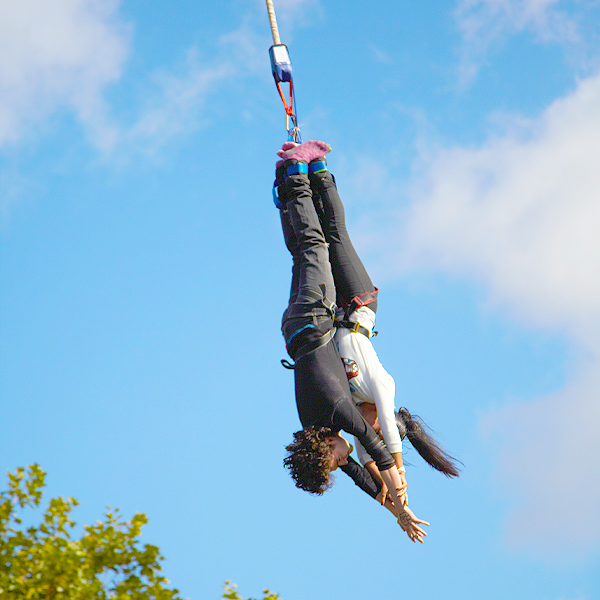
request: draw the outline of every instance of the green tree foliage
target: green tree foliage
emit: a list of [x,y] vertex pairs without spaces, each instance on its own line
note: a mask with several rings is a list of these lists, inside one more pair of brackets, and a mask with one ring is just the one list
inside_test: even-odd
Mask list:
[[78,503],[72,498],[59,498],[51,499],[39,525],[24,527],[22,516],[25,508],[35,508],[41,504],[45,475],[38,465],[31,465],[26,469],[20,468],[13,474],[9,473],[8,489],[0,492],[0,597],[4,600],[100,600],[112,598],[123,600],[167,600],[180,598],[177,590],[169,590],[163,586],[169,582],[159,574],[161,570],[159,562],[162,558],[157,547],[147,544],[142,546],[139,541],[142,526],[148,521],[144,514],[137,514],[129,521],[124,520],[117,510],[107,512],[104,521],[92,526],[85,526],[78,539],[73,538],[75,524],[71,519],[71,511]]
[[271,592],[267,589],[263,590],[264,597],[260,599],[254,599],[250,598],[246,599],[241,598],[236,590],[237,586],[229,581],[224,583],[224,591],[222,599],[233,600],[283,600],[280,596]]
[[[79,503],[74,499],[52,498],[39,525],[24,527],[22,517],[25,508],[36,509],[42,502],[45,473],[35,464],[8,474],[8,489],[0,492],[0,599],[5,600],[102,600],[115,598],[119,600],[176,600],[181,598],[176,589],[170,590],[163,586],[169,582],[159,574],[161,556],[157,547],[148,544],[141,546],[138,539],[147,520],[144,514],[137,514],[128,522],[122,519],[118,509],[107,513],[103,522],[99,521],[96,526],[85,526],[79,539],[73,539],[75,523],[71,518],[71,511]],[[222,599],[243,600],[236,590],[236,585],[226,581]],[[259,600],[283,600],[277,595],[263,589],[264,597]]]

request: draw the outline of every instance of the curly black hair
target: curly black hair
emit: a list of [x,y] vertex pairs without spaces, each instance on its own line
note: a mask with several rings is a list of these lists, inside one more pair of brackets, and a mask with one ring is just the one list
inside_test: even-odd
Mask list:
[[331,447],[325,442],[326,438],[335,435],[331,429],[325,427],[317,428],[311,426],[295,433],[293,442],[286,447],[288,454],[283,461],[284,466],[288,469],[297,487],[312,494],[321,495],[334,484],[333,478],[330,474],[331,470]]

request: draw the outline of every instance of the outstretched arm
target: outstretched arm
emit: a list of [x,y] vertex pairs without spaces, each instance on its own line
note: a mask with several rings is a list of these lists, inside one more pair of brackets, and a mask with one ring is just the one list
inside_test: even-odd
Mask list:
[[417,519],[410,509],[404,506],[402,500],[402,495],[406,488],[403,484],[394,459],[368,423],[364,419],[355,407],[348,402],[340,402],[336,407],[334,419],[340,424],[339,428],[355,435],[361,442],[369,454],[375,461],[378,466],[383,482],[387,487],[396,511],[399,523],[413,541],[422,541],[426,533],[418,524],[428,525],[427,522]]
[[408,505],[404,505],[402,499],[402,490],[406,489],[402,482],[396,466],[394,466],[386,470],[380,472],[384,483],[387,486],[395,509],[394,513],[398,518],[398,522],[402,528],[413,542],[419,542],[423,543],[423,538],[428,534],[418,525],[429,525],[428,522],[418,519],[410,509]]
[[[413,542],[423,542],[423,538],[428,534],[418,525],[426,525],[430,524],[417,518],[408,506],[406,492],[406,481],[402,473],[398,473],[401,484],[400,488],[405,491],[398,493],[401,509],[397,509],[377,468],[374,461],[369,462],[364,469],[350,457],[349,464],[341,468],[354,479],[355,483],[389,510],[398,520],[399,524]],[[364,482],[368,482],[368,487],[363,487]],[[392,467],[390,471],[396,469]]]
[[[383,482],[381,475],[374,461],[370,461],[365,464],[365,469],[369,471],[374,481],[383,488],[383,493],[381,493],[376,497],[381,504],[385,503],[386,498],[389,498],[391,503],[391,498],[388,493],[387,487]],[[402,504],[404,506],[408,505],[407,484],[405,476],[405,471],[402,465],[402,454],[398,453],[397,455],[393,455],[396,461],[396,465],[399,470],[400,479],[402,485],[402,489],[400,493]]]
[[381,492],[381,483],[377,479],[373,477],[371,473],[364,468],[351,457],[348,457],[348,464],[339,467],[341,470],[353,479],[354,483],[375,500]]

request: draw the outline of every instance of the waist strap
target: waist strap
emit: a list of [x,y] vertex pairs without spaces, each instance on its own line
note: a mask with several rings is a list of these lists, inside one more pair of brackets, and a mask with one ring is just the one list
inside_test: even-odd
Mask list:
[[[314,350],[327,344],[333,337],[336,329],[332,328],[319,338],[303,345],[294,354],[294,359],[295,363],[303,356]],[[281,363],[286,369],[294,369],[295,365],[282,358]]]
[[335,320],[334,323],[334,327],[347,329],[354,333],[360,333],[368,338],[377,336],[378,332],[372,332],[368,329],[362,326],[361,326],[359,322],[355,322],[343,320]]

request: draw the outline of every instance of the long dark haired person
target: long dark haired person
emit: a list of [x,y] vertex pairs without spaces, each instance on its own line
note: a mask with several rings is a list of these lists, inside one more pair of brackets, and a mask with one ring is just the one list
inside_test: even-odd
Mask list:
[[[434,468],[449,477],[457,477],[459,473],[455,460],[429,435],[423,422],[404,408],[397,412],[394,407],[395,385],[394,381],[381,364],[371,342],[378,303],[378,290],[373,284],[349,237],[345,222],[345,211],[338,192],[334,176],[328,170],[325,158],[312,161],[308,166],[313,199],[329,250],[329,254],[336,291],[337,315],[334,323],[336,327],[335,342],[346,369],[353,401],[362,415],[384,441],[395,461],[406,491],[405,469],[402,458],[402,439],[407,436],[422,457]],[[377,466],[357,438],[355,442],[360,461],[382,486]],[[283,147],[290,151],[294,146],[288,144]]]

